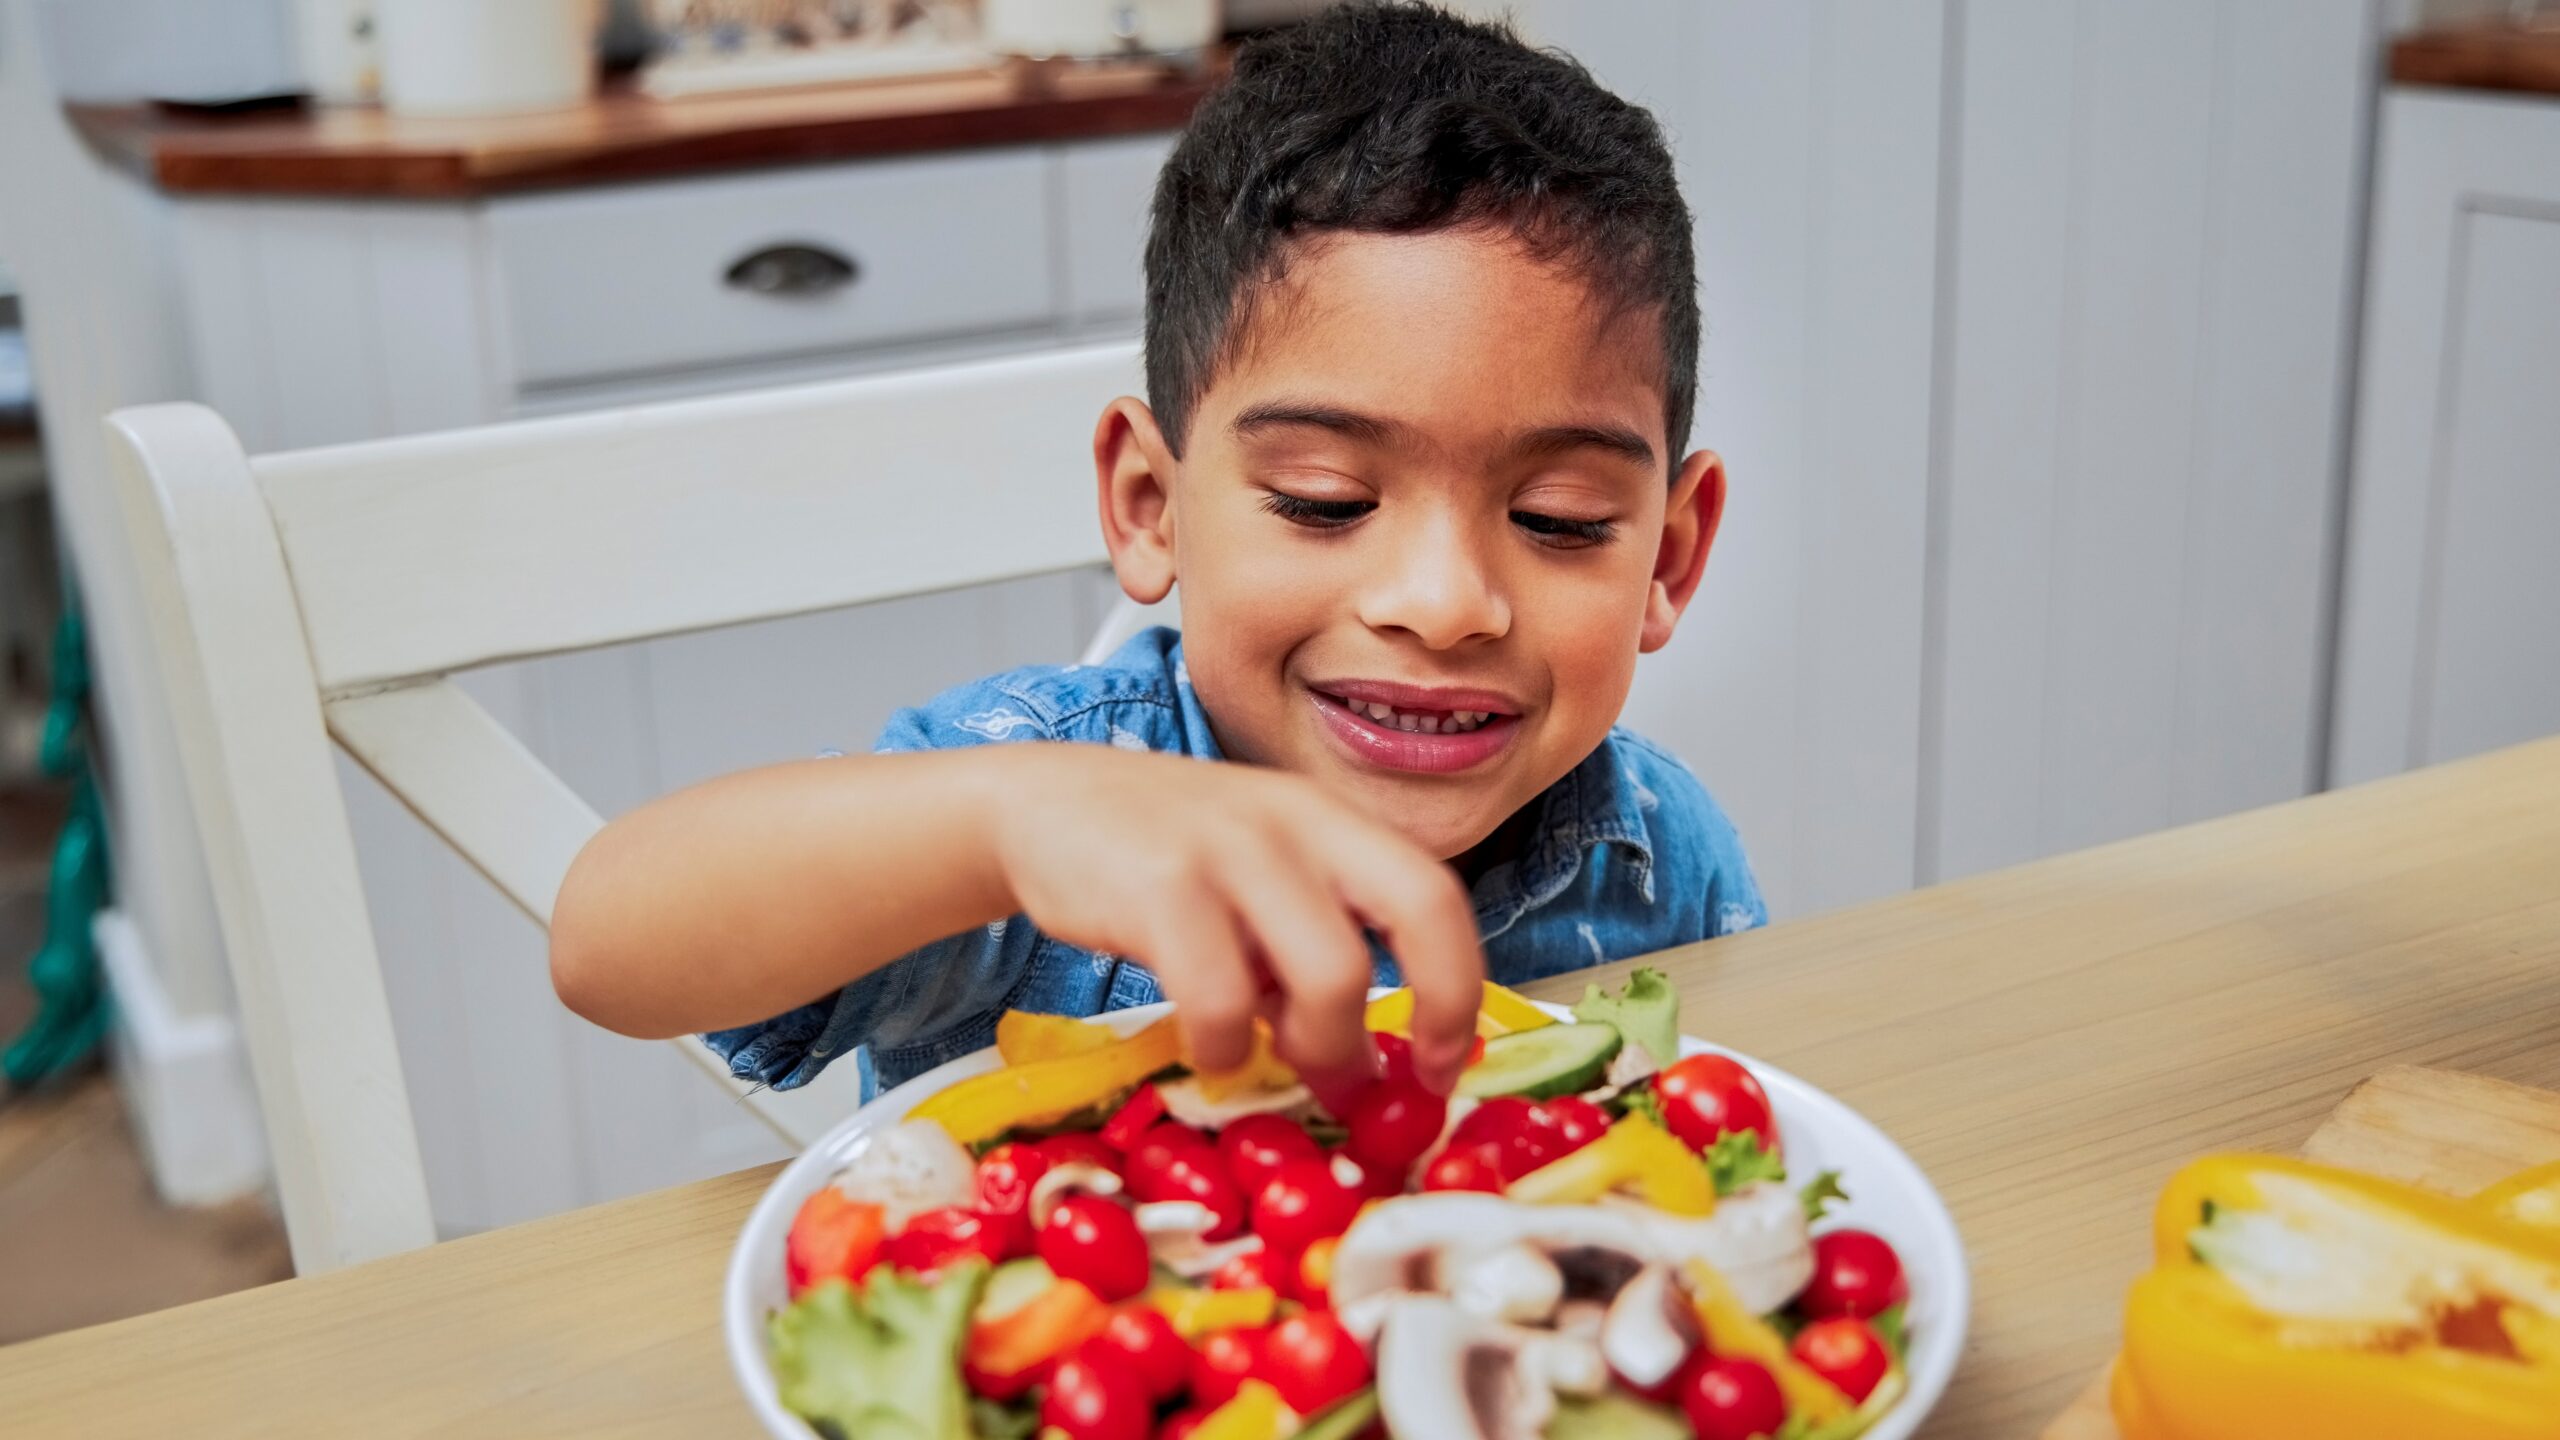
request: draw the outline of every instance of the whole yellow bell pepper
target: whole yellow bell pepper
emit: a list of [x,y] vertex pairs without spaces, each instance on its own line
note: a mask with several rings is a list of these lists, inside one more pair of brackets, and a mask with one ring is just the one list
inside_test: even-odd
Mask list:
[[1012,1064],[960,1082],[917,1103],[907,1118],[939,1122],[955,1141],[967,1146],[1014,1128],[1054,1123],[1085,1108],[1102,1104],[1181,1060],[1180,1039],[1170,1016],[1126,1037],[1092,1050],[1024,1064]]
[[2560,1229],[2560,1160],[2517,1173],[2480,1192],[2473,1202],[2510,1220],[2541,1228]]
[[2560,1236],[2515,1223],[2469,1202],[2332,1167],[2271,1156],[2227,1155],[2198,1160],[2171,1180],[2154,1212],[2155,1269],[2134,1286],[2127,1302],[2124,1351],[2111,1385],[2112,1408],[2125,1440],[2255,1440],[2292,1435],[2334,1440],[2560,1440]]

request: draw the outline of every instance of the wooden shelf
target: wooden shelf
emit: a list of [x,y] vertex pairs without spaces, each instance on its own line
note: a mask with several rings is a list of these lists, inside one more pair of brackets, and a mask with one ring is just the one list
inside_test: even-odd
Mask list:
[[2419,31],[2403,37],[2392,45],[2389,62],[2389,79],[2397,84],[2560,96],[2560,25],[2550,24],[2529,28],[2493,23]]
[[67,106],[68,117],[94,148],[167,191],[193,193],[329,195],[444,199],[720,170],[1170,130],[1183,124],[1214,78],[1133,65],[1057,71],[995,70],[930,78],[666,101],[614,89],[575,109],[519,116],[430,119],[394,117],[371,107],[205,115],[149,106]]

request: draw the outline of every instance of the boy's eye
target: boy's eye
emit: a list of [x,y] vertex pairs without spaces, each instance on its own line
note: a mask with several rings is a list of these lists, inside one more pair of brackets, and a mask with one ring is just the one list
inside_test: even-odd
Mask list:
[[1375,501],[1357,500],[1315,500],[1274,491],[1262,502],[1267,511],[1293,523],[1321,529],[1333,529],[1349,524],[1377,508]]
[[1512,522],[1539,538],[1540,542],[1555,548],[1572,549],[1605,543],[1614,536],[1615,522],[1606,520],[1586,521],[1515,510],[1509,513]]

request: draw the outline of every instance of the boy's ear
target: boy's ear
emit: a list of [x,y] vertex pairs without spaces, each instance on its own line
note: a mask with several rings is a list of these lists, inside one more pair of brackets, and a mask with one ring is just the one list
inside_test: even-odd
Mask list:
[[1093,439],[1100,525],[1123,593],[1142,605],[1163,600],[1175,583],[1173,479],[1177,468],[1149,406],[1125,395],[1111,403],[1102,414]]
[[1670,642],[1675,626],[1696,593],[1720,522],[1726,494],[1726,476],[1722,461],[1714,451],[1700,450],[1688,456],[1674,479],[1640,633],[1639,653],[1654,653]]

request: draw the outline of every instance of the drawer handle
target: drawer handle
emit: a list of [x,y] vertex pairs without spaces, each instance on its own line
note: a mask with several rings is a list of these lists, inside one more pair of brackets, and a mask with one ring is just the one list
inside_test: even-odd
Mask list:
[[859,276],[859,267],[851,258],[825,246],[803,243],[782,243],[756,250],[733,263],[724,274],[727,285],[759,294],[786,296],[806,296],[828,293],[853,283]]

